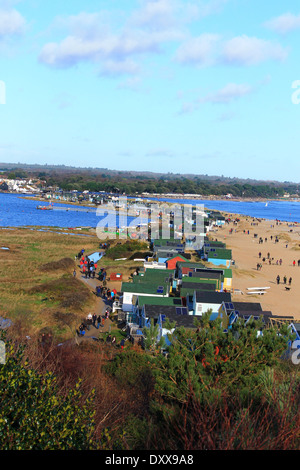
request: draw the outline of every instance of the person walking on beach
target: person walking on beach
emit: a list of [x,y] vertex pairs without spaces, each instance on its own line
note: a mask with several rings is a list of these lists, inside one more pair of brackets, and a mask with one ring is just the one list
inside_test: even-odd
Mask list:
[[293,264],[294,267],[296,265],[296,261],[294,259]]
[[286,284],[287,280],[287,278],[285,275],[283,279],[284,284]]
[[289,279],[289,286],[291,286],[292,280],[291,276]]
[[278,285],[279,283],[280,285],[280,276],[278,275],[276,279]]

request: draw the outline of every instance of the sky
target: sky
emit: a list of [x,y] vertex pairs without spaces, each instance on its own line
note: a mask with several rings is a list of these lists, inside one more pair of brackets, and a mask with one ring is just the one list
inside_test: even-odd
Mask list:
[[240,0],[70,0],[66,2],[55,0],[0,0],[0,161],[11,163],[62,164],[80,167],[93,167],[117,170],[210,175],[268,180],[299,182],[300,116],[300,4],[295,0],[280,1]]

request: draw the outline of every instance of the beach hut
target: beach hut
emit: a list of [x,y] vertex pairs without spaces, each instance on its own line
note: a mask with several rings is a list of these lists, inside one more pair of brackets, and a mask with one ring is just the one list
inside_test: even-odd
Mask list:
[[228,269],[231,265],[232,255],[232,251],[228,249],[224,249],[212,248],[208,251],[206,255],[207,259],[208,262],[213,264],[216,266],[226,266]]

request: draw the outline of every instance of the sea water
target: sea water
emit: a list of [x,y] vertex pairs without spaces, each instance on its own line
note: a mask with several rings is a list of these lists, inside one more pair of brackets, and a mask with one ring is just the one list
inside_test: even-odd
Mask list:
[[[89,227],[96,228],[97,225],[113,227],[119,227],[119,217],[114,214],[105,214],[105,209],[101,210],[101,206],[98,207],[98,214],[95,208],[85,207],[82,205],[71,205],[60,203],[54,203],[54,210],[40,210],[36,208],[40,205],[47,207],[49,203],[42,203],[36,200],[27,199],[26,197],[15,194],[4,193],[0,193],[0,227],[6,228],[9,227],[49,227],[66,228]],[[140,219],[128,215],[127,224],[139,224]],[[122,216],[122,225],[124,221]]]
[[245,215],[253,218],[284,221],[293,223],[294,222],[300,223],[300,202],[292,201],[268,201],[268,203],[264,202],[248,201],[218,200],[184,199],[164,198],[154,199],[152,200],[156,200],[174,203],[198,205],[203,205],[206,209],[217,210],[230,214],[234,214]]
[[[110,226],[114,226],[115,220],[117,228],[119,224],[114,216],[109,217],[102,215],[97,215],[96,210],[93,212],[85,212],[82,205],[77,206],[58,203],[53,205],[68,208],[80,208],[80,211],[71,210],[67,211],[61,210],[38,210],[37,207],[40,203],[35,200],[27,199],[16,194],[0,193],[0,227],[28,227],[32,226],[65,228],[86,227],[95,227],[103,221]],[[230,214],[235,214],[246,215],[250,217],[271,220],[276,220],[300,223],[300,202],[288,201],[269,201],[267,206],[265,202],[243,202],[228,200],[213,200],[161,198],[152,199],[155,200],[185,204],[203,205],[208,209],[218,210]],[[128,217],[127,223],[139,225],[139,218],[132,217]]]

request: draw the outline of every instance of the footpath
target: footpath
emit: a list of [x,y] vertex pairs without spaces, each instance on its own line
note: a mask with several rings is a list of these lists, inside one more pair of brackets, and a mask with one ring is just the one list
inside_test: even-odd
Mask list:
[[[102,298],[96,295],[96,287],[100,285],[99,279],[86,277],[81,273],[79,266],[76,269],[76,275],[77,279],[83,282],[91,291],[95,296],[97,300],[94,310],[89,313],[96,314],[98,318],[99,314],[102,319],[102,325],[98,329],[92,325],[89,326],[89,330],[87,329],[84,336],[81,337],[77,335],[76,340],[77,344],[87,339],[99,339],[99,333],[103,333],[110,332],[112,322],[109,318],[105,319],[106,309],[112,305],[109,302]],[[105,284],[109,287],[109,281]]]

